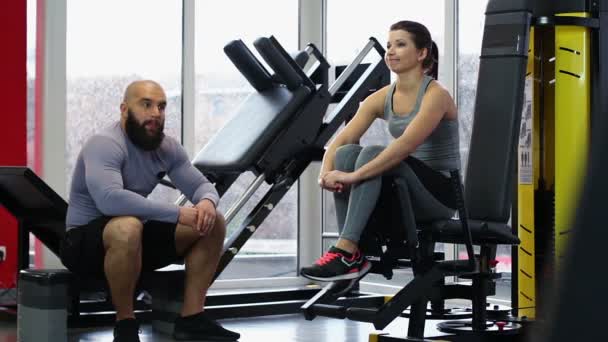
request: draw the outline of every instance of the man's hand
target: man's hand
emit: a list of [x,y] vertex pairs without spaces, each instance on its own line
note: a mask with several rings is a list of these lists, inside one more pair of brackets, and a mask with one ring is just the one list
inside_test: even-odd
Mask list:
[[190,226],[196,229],[197,225],[198,210],[196,208],[190,207],[180,207],[179,209],[179,213],[178,222],[183,225]]
[[205,236],[212,230],[215,225],[216,217],[216,210],[215,206],[213,202],[207,199],[202,199],[195,207],[198,213],[196,226],[194,226],[199,232],[201,236]]

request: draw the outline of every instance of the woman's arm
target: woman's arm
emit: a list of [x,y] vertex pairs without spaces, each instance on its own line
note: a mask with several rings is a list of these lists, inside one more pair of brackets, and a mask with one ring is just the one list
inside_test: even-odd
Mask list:
[[363,101],[356,113],[343,130],[339,132],[329,145],[324,154],[320,175],[322,176],[328,172],[334,170],[334,163],[336,151],[339,147],[348,144],[357,143],[361,137],[371,125],[375,119],[379,117],[383,112],[384,99],[389,86],[387,86],[375,92]]
[[356,183],[383,173],[392,168],[409,156],[434,130],[446,113],[452,109],[453,101],[446,89],[437,84],[433,84],[428,90],[423,99],[419,112],[405,130],[401,136],[390,143],[387,148],[372,160],[357,170],[351,173],[341,173],[328,178],[332,181],[345,184],[349,184]]

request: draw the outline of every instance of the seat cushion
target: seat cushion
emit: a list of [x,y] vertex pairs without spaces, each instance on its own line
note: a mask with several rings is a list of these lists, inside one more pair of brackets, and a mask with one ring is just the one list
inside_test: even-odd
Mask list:
[[[471,231],[473,244],[479,245],[484,244],[495,244],[516,245],[520,243],[519,238],[511,233],[511,228],[508,224],[504,223],[476,220],[468,220],[468,224]],[[462,227],[460,220],[451,219],[447,220],[442,220],[422,225],[423,230],[431,234],[433,241],[451,243],[465,243]]]
[[205,146],[194,159],[193,165],[202,171],[242,172],[248,170],[261,157],[263,153],[283,129],[289,124],[290,120],[309,96],[312,91],[307,87],[302,86],[294,90],[293,92],[284,87],[274,87],[268,90],[251,94],[239,108],[234,116]]

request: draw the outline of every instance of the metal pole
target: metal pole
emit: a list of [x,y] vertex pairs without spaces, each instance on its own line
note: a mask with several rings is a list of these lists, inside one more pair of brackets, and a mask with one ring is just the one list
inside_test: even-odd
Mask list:
[[263,173],[258,176],[241,197],[227,212],[225,216],[226,224],[227,226],[231,221],[236,215],[236,214],[244,205],[261,185],[265,179],[265,174]]
[[336,81],[332,84],[329,90],[330,95],[333,96],[341,87],[344,83],[350,76],[355,69],[363,60],[374,46],[375,42],[372,40],[370,40],[363,49],[347,67],[340,75]]
[[[244,205],[261,185],[265,179],[265,174],[262,173],[258,176],[245,192],[239,200],[228,210],[225,216],[226,224],[227,226],[236,215],[236,214]],[[184,205],[187,201],[186,195],[181,194],[179,198],[175,202],[176,205],[180,206]]]

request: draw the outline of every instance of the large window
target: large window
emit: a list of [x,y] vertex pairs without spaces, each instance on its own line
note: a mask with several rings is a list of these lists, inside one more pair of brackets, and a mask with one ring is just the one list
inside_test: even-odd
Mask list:
[[[152,79],[158,82],[164,87],[168,100],[166,112],[165,133],[181,142],[181,67],[182,45],[182,1],[146,0],[72,0],[67,2],[67,45],[66,49],[67,71],[67,105],[66,128],[67,138],[66,145],[68,184],[68,190],[77,155],[87,138],[120,118],[119,106],[126,86],[132,81],[140,79]],[[177,194],[159,186],[151,196],[172,201],[176,199]]]
[[[209,2],[197,1],[195,15],[195,67],[196,71],[195,90],[195,151],[199,150],[237,113],[240,105],[254,90],[232,64],[223,51],[223,47],[232,40],[242,39],[257,56],[252,44],[257,37],[274,35],[288,52],[296,51],[298,46],[298,0],[269,0],[261,2],[242,0],[232,0],[219,2]],[[293,186],[222,274],[220,279],[296,276],[297,234],[297,186]],[[239,178],[222,198],[219,209],[224,214],[254,178],[253,173],[246,173]],[[240,212],[246,214],[270,187],[265,184]],[[240,109],[238,120],[255,120],[255,108]],[[241,215],[236,217],[228,227],[228,234],[233,233],[244,217]]]

